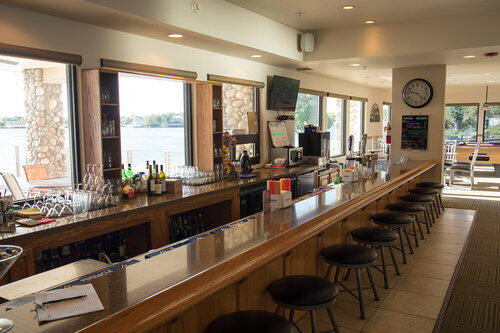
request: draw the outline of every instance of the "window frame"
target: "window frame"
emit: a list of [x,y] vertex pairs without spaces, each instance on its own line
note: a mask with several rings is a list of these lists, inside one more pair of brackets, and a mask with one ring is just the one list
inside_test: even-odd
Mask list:
[[81,183],[82,177],[82,155],[85,153],[81,151],[80,129],[79,128],[80,121],[79,116],[78,102],[77,70],[75,65],[66,65],[67,90],[68,104],[68,128],[70,141],[69,144],[69,148],[71,156],[71,177],[74,185],[75,184]]
[[[253,100],[252,100],[254,112],[256,113],[257,125],[257,134],[246,134],[234,135],[237,141],[237,145],[244,144],[254,144],[254,157],[250,157],[250,165],[257,165],[261,163],[260,140],[261,129],[260,122],[260,91],[261,89],[255,86],[250,86],[242,84],[238,84],[252,88],[253,92]],[[231,161],[238,161],[238,157],[236,155],[236,147],[231,147]]]
[[[446,108],[448,107],[463,106],[473,106],[477,108],[476,115],[476,120],[477,118],[476,125],[476,132],[475,139],[469,142],[477,142],[479,138],[479,115],[480,104],[478,103],[446,103],[445,106],[444,112],[445,112],[444,116],[446,117]],[[484,140],[484,123],[485,125],[484,111],[483,113],[483,142]],[[443,137],[445,141],[446,139],[444,134],[443,132]]]
[[[482,142],[489,142],[494,143],[500,141],[500,139],[496,139],[496,142],[495,139],[491,140],[486,140],[485,133],[486,116],[486,112],[488,111],[483,110],[483,127],[482,138]],[[490,106],[499,106],[500,108],[500,102],[491,102],[487,104]],[[479,113],[478,115],[478,124],[479,122]],[[479,111],[479,106],[478,109]],[[479,124],[478,125],[479,127]]]
[[[341,100],[342,102],[342,142],[341,147],[342,149],[341,154],[337,155],[330,155],[330,158],[334,158],[341,157],[346,155],[346,147],[347,123],[346,118],[347,120],[347,101],[345,98],[341,98],[332,96],[327,96],[326,99],[326,105],[328,105],[328,98],[336,98]],[[328,118],[328,114],[327,107],[325,111],[326,118]]]

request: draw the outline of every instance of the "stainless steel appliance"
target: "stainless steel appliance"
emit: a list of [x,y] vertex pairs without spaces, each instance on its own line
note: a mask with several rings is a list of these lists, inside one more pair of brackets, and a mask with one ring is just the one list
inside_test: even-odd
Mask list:
[[303,160],[303,147],[280,147],[278,148],[271,148],[271,161],[273,161],[277,158],[282,158],[286,160],[285,164],[288,166],[300,165]]

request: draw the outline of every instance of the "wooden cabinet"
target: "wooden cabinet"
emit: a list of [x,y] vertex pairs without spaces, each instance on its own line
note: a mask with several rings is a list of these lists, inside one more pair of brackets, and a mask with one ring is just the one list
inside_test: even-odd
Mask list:
[[222,84],[208,83],[198,83],[196,86],[196,115],[197,137],[196,141],[197,149],[197,165],[202,171],[213,172],[215,165],[222,165],[223,139],[223,131]]
[[329,174],[319,175],[319,179],[318,183],[319,187],[324,187],[328,185],[330,181],[330,176]]
[[109,71],[100,69],[87,69],[82,71],[82,96],[83,118],[85,153],[85,164],[95,164],[103,166],[103,174],[106,179],[121,179],[121,151],[120,122],[118,72]]

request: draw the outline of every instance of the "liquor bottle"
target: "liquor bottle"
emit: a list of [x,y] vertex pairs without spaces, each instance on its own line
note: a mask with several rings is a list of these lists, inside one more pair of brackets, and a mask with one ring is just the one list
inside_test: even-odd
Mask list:
[[166,193],[166,178],[165,174],[163,170],[163,165],[160,165],[160,170],[159,177],[161,185],[161,193],[164,194]]
[[156,172],[155,175],[155,195],[161,195],[162,193],[162,184],[159,177],[159,172]]
[[129,162],[128,167],[128,169],[126,173],[127,180],[128,179],[132,181],[134,177],[134,173],[133,173],[131,168],[131,164]]
[[151,164],[149,167],[149,174],[147,180],[147,195],[150,196],[154,196],[155,185],[153,173]]
[[149,168],[149,161],[146,161],[146,172],[148,172]]
[[121,164],[121,169],[122,181],[124,184],[126,180],[127,180],[125,168],[124,170],[124,164]]

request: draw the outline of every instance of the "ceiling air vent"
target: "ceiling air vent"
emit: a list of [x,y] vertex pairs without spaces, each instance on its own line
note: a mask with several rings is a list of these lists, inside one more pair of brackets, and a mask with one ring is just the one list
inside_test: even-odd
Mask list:
[[297,71],[309,71],[313,70],[313,68],[307,67],[299,67],[298,66]]

